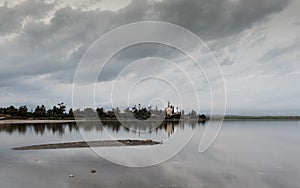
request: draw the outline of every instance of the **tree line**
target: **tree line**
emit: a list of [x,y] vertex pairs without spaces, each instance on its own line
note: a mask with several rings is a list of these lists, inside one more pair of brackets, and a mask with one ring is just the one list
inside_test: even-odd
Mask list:
[[[68,111],[65,102],[61,102],[51,108],[47,109],[44,105],[37,105],[34,109],[29,111],[28,106],[24,105],[17,108],[12,105],[8,107],[0,107],[0,119],[6,118],[7,119],[27,119],[31,118],[50,119],[74,119],[74,115],[80,118],[92,118],[97,116],[101,119],[108,119],[108,120],[120,118],[131,118],[133,117],[139,119],[148,119],[152,115],[159,117],[164,117],[165,111],[157,108],[153,108],[150,106],[146,108],[142,108],[140,104],[131,108],[127,108],[121,111],[118,107],[114,108],[110,110],[106,111],[103,107],[94,109],[90,108],[78,109],[74,110],[70,107]],[[183,110],[181,112],[183,119],[186,116],[192,118],[197,118],[197,117],[205,119],[205,115],[199,115],[193,110],[185,115]]]
[[74,110],[70,107],[68,111],[66,105],[62,102],[49,109],[46,108],[45,105],[37,105],[34,110],[29,111],[28,107],[25,105],[21,106],[18,108],[12,105],[8,107],[0,107],[0,117],[4,117],[10,119],[17,119],[21,118],[25,119],[30,118],[53,118],[64,119],[68,118],[69,119],[74,118],[74,113],[78,117],[88,117],[92,118],[97,116],[102,119],[117,119],[116,115],[117,116],[125,118],[129,118],[133,116],[138,117],[150,117],[151,113],[161,114],[164,112],[161,110],[156,109],[158,108],[152,109],[151,107],[145,108],[141,108],[140,103],[138,107],[134,106],[132,109],[128,108],[124,109],[122,112],[118,107],[111,110],[106,111],[103,107],[95,109],[91,108],[78,109]]
[[34,110],[29,111],[28,107],[25,105],[18,107],[20,108],[15,107],[12,105],[8,107],[0,107],[0,116],[13,119],[16,118],[37,118],[35,117],[42,118],[72,118],[74,117],[73,110],[71,107],[67,113],[66,110],[66,106],[63,102],[56,105],[49,109],[46,108],[45,105],[37,105]]

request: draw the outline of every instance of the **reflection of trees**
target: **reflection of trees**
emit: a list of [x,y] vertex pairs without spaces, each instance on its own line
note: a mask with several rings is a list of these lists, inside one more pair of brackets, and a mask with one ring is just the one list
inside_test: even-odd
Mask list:
[[78,129],[75,123],[69,123],[67,124],[9,124],[1,125],[0,128],[0,132],[5,132],[9,134],[16,133],[23,134],[24,136],[28,130],[32,130],[38,135],[42,135],[44,134],[46,130],[51,133],[53,134],[57,134],[61,136],[63,136],[65,132],[65,129],[68,128],[71,133],[73,131],[71,130],[78,131]]
[[78,129],[82,129],[86,132],[90,132],[94,131],[98,132],[102,132],[103,128],[101,124],[101,122],[97,121],[87,121],[83,122],[78,122],[77,125]]
[[193,129],[198,125],[202,124],[196,121],[184,122],[180,122],[165,121],[161,123],[161,124],[157,126],[157,122],[145,121],[146,122],[134,121],[127,122],[126,126],[124,126],[118,121],[84,121],[86,122],[70,123],[66,123],[60,124],[62,123],[40,124],[10,124],[0,125],[0,132],[5,132],[9,134],[16,133],[23,134],[23,135],[27,133],[27,131],[33,131],[37,135],[44,135],[46,131],[53,134],[57,134],[62,137],[66,131],[73,132],[73,131],[78,132],[80,128],[87,132],[102,132],[104,127],[108,130],[115,132],[119,132],[121,130],[128,132],[131,130],[139,132],[142,131],[146,131],[150,133],[154,131],[156,132],[163,131],[167,132],[169,136],[173,134],[175,127],[180,127],[178,128],[184,129],[185,126],[189,126]]
[[5,132],[9,134],[11,134],[15,132],[18,132],[20,134],[25,134],[28,127],[23,125],[1,125],[0,128],[0,132]]
[[36,134],[40,134],[43,135],[45,131],[46,126],[43,124],[37,124],[33,127]]

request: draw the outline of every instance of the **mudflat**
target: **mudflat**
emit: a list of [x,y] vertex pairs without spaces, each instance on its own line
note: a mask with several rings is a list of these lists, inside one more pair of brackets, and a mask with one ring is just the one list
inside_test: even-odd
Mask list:
[[161,142],[154,141],[150,140],[104,140],[102,141],[90,141],[86,142],[84,141],[78,142],[58,143],[51,144],[35,145],[13,148],[13,150],[35,150],[54,149],[59,149],[78,148],[97,147],[110,147],[129,146],[148,145],[154,145],[161,144]]

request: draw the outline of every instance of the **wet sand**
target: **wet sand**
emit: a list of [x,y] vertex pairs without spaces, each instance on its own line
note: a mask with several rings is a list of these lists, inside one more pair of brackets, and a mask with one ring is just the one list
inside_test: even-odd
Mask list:
[[13,150],[36,150],[55,149],[59,149],[78,148],[97,147],[111,147],[130,146],[149,145],[154,145],[161,144],[161,142],[154,141],[150,140],[105,140],[101,141],[77,142],[59,143],[51,144],[35,145],[13,148]]

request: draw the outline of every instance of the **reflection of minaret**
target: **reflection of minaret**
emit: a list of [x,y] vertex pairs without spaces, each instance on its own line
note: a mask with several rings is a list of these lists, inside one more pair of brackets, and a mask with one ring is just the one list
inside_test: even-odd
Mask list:
[[166,115],[169,116],[173,115],[174,113],[174,108],[171,104],[170,106],[170,102],[168,102],[168,105],[165,109]]
[[174,132],[174,126],[172,122],[167,122],[166,131],[168,133],[168,137],[170,137],[170,134],[171,136]]

